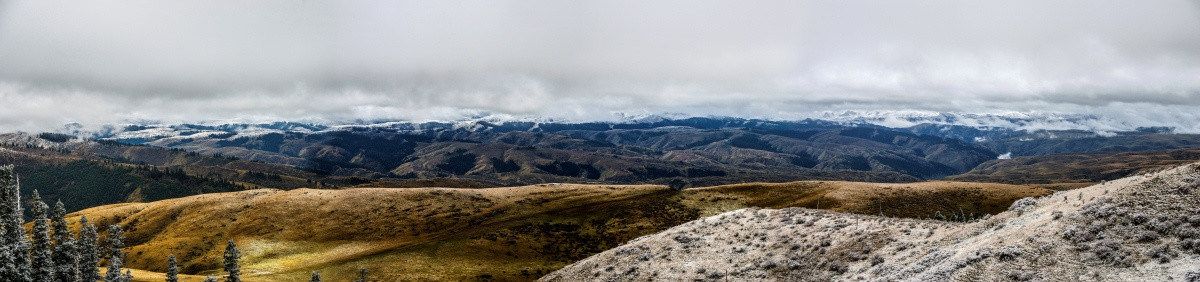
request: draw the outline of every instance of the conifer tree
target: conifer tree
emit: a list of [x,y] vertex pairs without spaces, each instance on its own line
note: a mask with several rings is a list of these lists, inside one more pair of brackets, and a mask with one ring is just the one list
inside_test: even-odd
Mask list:
[[28,255],[30,246],[27,235],[23,232],[19,231],[21,240],[11,246],[11,250],[13,259],[13,263],[5,267],[11,270],[12,277],[14,277],[13,281],[18,281],[33,282],[30,258]]
[[205,282],[217,282],[219,281],[215,278],[210,276],[211,277],[207,277],[202,281]]
[[122,264],[120,257],[116,256],[112,256],[108,259],[109,263],[105,277],[105,282],[123,282],[125,278],[120,271]]
[[[5,268],[5,264],[11,263],[12,257],[10,250],[10,246],[8,244],[4,244],[0,242],[0,279],[8,279],[13,278],[6,276]],[[7,228],[0,227],[0,240],[1,242],[7,233]],[[1,202],[0,205],[4,205]]]
[[178,267],[176,257],[172,254],[168,256],[168,267],[165,282],[178,282]]
[[55,245],[52,253],[57,281],[75,281],[79,274],[78,259],[79,255],[74,237],[75,235],[71,232],[65,219],[66,211],[61,201],[57,201],[51,217],[51,224]]
[[13,180],[12,165],[0,166],[0,278],[11,280],[17,278],[13,251],[13,243],[10,243],[9,233],[16,233],[16,228],[9,225],[8,220],[11,214],[16,213],[17,207],[10,199],[10,184]]
[[118,224],[113,224],[108,227],[108,235],[105,240],[108,248],[105,257],[111,257],[115,256],[124,260],[125,256],[123,249],[125,246],[123,242],[124,238],[123,235],[124,231]]
[[13,165],[0,166],[0,197],[3,201],[0,212],[0,220],[6,231],[0,239],[0,243],[5,247],[7,256],[0,256],[0,276],[13,281],[31,281],[31,273],[30,269],[28,236],[24,230],[24,222],[23,211],[21,207],[19,183],[19,177],[15,174]]
[[233,240],[229,240],[224,255],[224,269],[229,273],[226,281],[231,282],[240,282],[240,268],[239,264],[240,256],[240,252],[237,248]]
[[314,271],[312,274],[310,281],[311,282],[321,282],[321,278],[319,273]]
[[77,248],[79,252],[78,261],[80,272],[80,280],[88,282],[95,281],[101,278],[98,271],[100,256],[98,249],[98,234],[95,226],[87,220],[87,216],[81,216],[80,221],[81,229],[77,242]]
[[32,274],[31,277],[34,281],[53,281],[56,277],[54,273],[55,269],[52,254],[53,247],[49,233],[49,220],[47,217],[47,206],[41,199],[37,191],[38,190],[34,190],[32,199],[33,203],[31,210],[34,215],[34,223],[32,231],[32,245],[30,257]]
[[78,266],[78,255],[76,243],[74,237],[67,237],[66,239],[57,243],[54,248],[54,252],[53,261],[55,266],[54,271],[57,281],[77,281],[80,276],[80,270]]

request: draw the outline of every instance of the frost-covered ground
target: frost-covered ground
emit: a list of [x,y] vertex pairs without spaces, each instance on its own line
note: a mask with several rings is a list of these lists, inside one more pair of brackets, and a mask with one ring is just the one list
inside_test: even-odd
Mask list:
[[1041,198],[1019,200],[1006,212],[972,223],[958,223],[877,217],[798,208],[782,209],[744,209],[690,222],[656,234],[646,236],[576,263],[542,278],[551,281],[711,280],[726,281],[763,280],[804,281],[855,280],[884,281],[1200,281],[1200,165],[1192,164],[1156,173],[1135,176]]

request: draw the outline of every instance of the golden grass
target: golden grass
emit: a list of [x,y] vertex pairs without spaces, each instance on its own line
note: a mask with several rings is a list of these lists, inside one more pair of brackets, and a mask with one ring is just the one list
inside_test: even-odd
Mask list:
[[947,177],[948,180],[979,182],[994,182],[1018,184],[1091,183],[1117,179],[1136,174],[1161,170],[1195,162],[1200,159],[1200,149],[1183,149],[1181,150],[1145,152],[1063,154],[1021,157],[1010,159],[989,161],[964,174]]
[[182,273],[219,276],[221,256],[226,240],[235,240],[243,252],[242,268],[248,281],[284,281],[307,280],[312,271],[320,271],[327,281],[352,280],[360,266],[370,269],[373,277],[382,280],[530,280],[582,258],[643,235],[650,234],[707,215],[748,207],[817,207],[834,210],[893,216],[922,217],[958,209],[968,212],[999,212],[1015,199],[1051,193],[1047,189],[1014,185],[947,182],[888,184],[822,181],[808,181],[777,184],[755,183],[698,188],[677,192],[656,185],[602,185],[550,184],[518,187],[475,189],[423,188],[360,188],[336,190],[301,189],[285,191],[267,189],[203,195],[154,202],[103,206],[72,213],[72,217],[84,215],[101,224],[119,223],[126,228],[128,258],[125,265],[137,269],[136,277],[159,277],[153,271],[165,271],[167,254],[178,256]]
[[[1005,210],[1011,202],[1021,198],[1047,195],[1053,192],[1048,189],[1032,186],[986,183],[936,181],[916,183],[876,183],[833,181],[803,181],[788,183],[755,183],[728,185],[686,190],[695,194],[691,199],[723,199],[726,205],[739,205],[771,208],[798,207],[816,208],[847,212],[898,217],[929,217],[939,213],[959,212],[981,214],[994,214]],[[712,208],[711,214],[722,212],[723,208]]]

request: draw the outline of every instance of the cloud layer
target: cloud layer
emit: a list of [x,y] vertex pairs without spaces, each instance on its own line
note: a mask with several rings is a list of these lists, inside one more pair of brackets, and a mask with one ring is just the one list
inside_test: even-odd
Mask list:
[[580,120],[606,120],[624,114],[672,113],[772,118],[810,118],[832,110],[880,111],[909,110],[970,113],[1051,112],[1104,116],[1120,127],[1166,125],[1200,132],[1195,114],[1200,108],[1200,4],[1195,1],[994,1],[989,3],[953,1],[577,1],[459,1],[100,1],[0,1],[0,130],[46,130],[68,122],[103,123],[143,120],[171,122],[215,120],[303,120],[452,119],[487,113]]

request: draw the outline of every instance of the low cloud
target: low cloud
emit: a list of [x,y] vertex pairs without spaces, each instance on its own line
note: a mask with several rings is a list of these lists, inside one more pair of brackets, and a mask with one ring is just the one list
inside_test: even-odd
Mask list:
[[0,130],[48,130],[72,122],[96,124],[146,120],[169,122],[302,120],[330,121],[454,119],[489,114],[574,120],[610,120],[633,114],[715,115],[783,119],[818,117],[831,112],[908,111],[974,113],[1054,113],[1096,116],[1095,128],[1129,129],[1141,126],[1172,126],[1199,133],[1195,112],[1200,112],[1200,9],[1196,1],[1159,1],[1148,3],[1117,1],[876,2],[872,1],[665,1],[661,2],[621,1],[550,3],[535,1],[494,1],[483,3],[400,1],[134,1],[77,2],[41,1],[0,1]]

